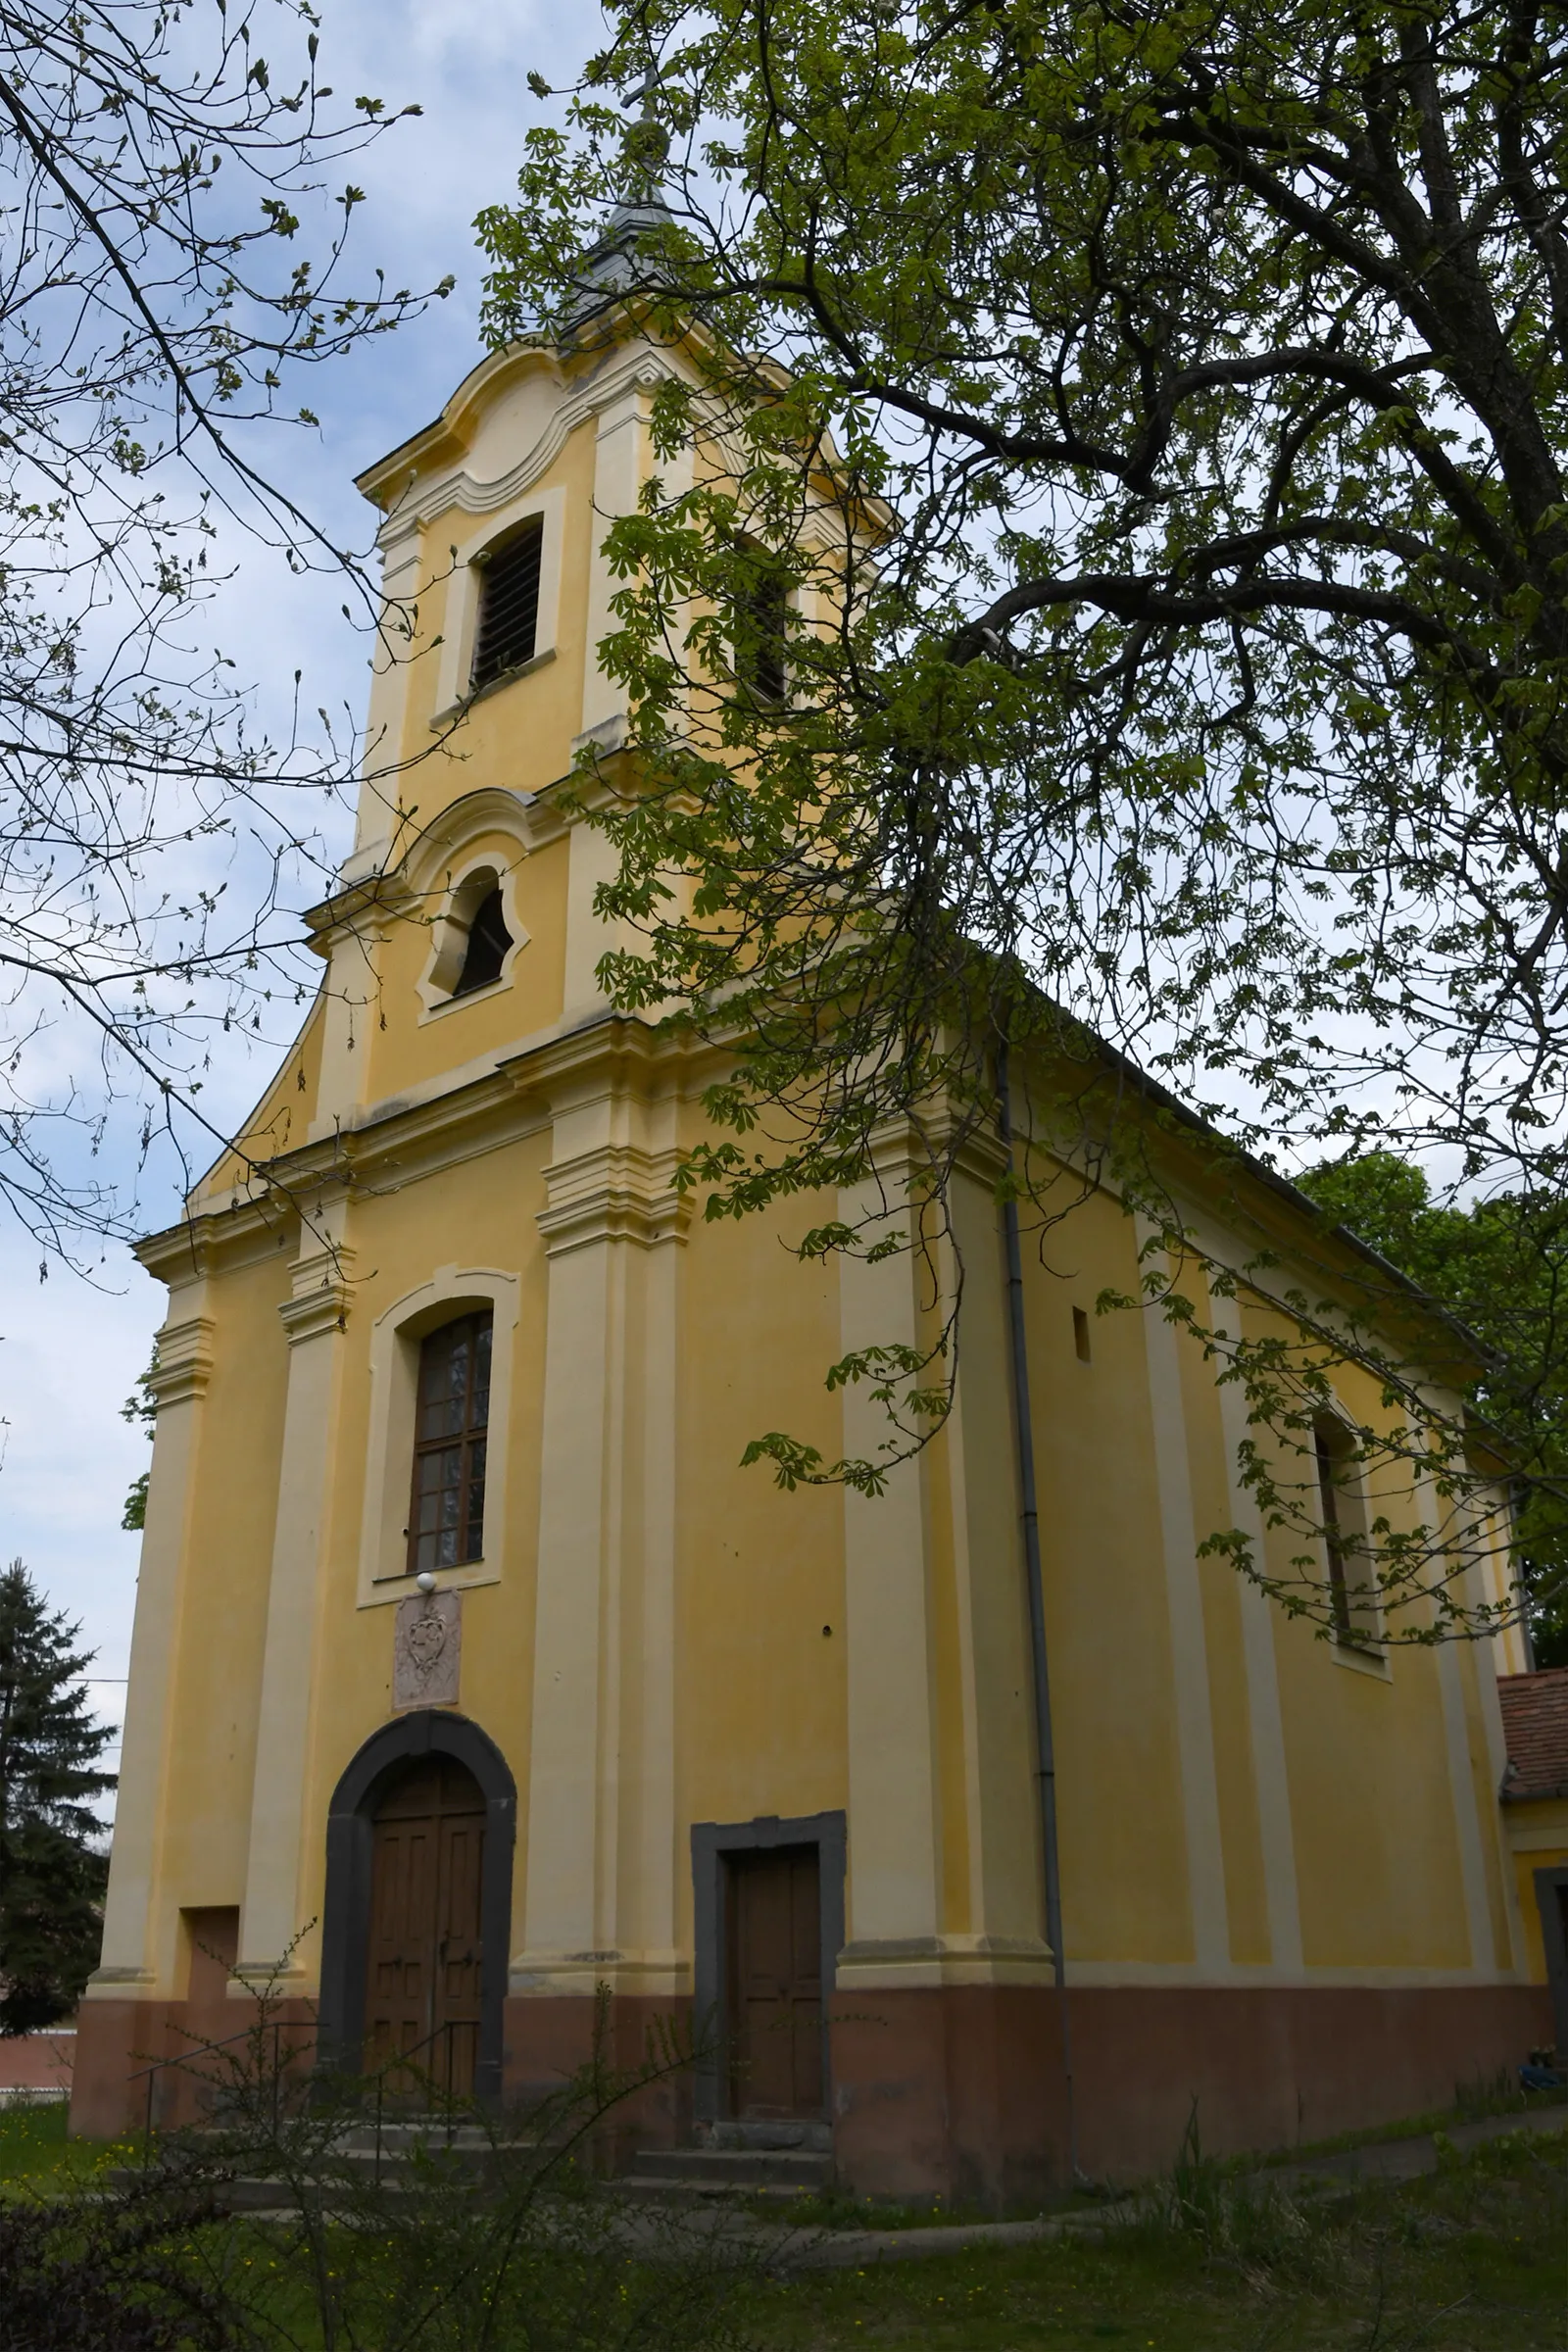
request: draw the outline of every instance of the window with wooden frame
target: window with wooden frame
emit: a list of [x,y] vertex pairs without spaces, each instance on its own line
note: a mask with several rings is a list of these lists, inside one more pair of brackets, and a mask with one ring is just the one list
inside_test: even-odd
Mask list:
[[736,586],[733,659],[736,681],[758,702],[782,706],[787,696],[787,645],[789,587],[782,569],[764,549],[744,541],[738,550],[739,575]]
[[471,679],[472,690],[477,691],[533,659],[536,646],[543,539],[543,516],[534,516],[482,560],[478,615]]
[[493,1316],[488,1308],[449,1322],[424,1337],[419,1351],[408,1560],[410,1574],[458,1566],[482,1558],[487,1434]]
[[1331,1616],[1337,1642],[1364,1649],[1374,1642],[1377,1630],[1376,1598],[1366,1547],[1366,1529],[1357,1467],[1358,1449],[1353,1432],[1334,1415],[1327,1412],[1316,1417],[1313,1428],[1319,1505],[1327,1561]]

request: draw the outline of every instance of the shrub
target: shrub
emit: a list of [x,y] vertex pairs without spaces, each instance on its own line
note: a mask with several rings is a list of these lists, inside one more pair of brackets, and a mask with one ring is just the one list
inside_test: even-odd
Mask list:
[[212,2229],[220,2212],[211,2193],[172,2193],[165,2180],[155,2178],[103,2192],[0,2202],[0,2352],[234,2352],[254,2339],[230,2298],[199,2278],[186,2253],[194,2234]]

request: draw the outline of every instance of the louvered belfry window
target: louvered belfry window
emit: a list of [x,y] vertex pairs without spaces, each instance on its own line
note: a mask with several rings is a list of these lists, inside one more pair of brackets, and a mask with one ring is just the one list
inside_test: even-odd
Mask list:
[[780,706],[786,699],[788,679],[787,669],[789,592],[784,573],[761,549],[743,542],[741,572],[736,586],[734,665],[737,681],[756,702]]
[[488,1310],[457,1319],[425,1337],[420,1347],[409,1558],[410,1574],[459,1565],[483,1557],[483,1521],[493,1316]]
[[476,690],[532,659],[536,644],[543,529],[543,517],[535,517],[490,556],[481,572],[480,603],[472,680]]

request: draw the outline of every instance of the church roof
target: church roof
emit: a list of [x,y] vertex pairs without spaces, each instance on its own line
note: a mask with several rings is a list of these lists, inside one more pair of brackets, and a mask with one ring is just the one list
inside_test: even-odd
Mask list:
[[1497,1687],[1508,1757],[1501,1792],[1504,1801],[1516,1802],[1568,1794],[1568,1667],[1498,1677]]
[[585,260],[580,279],[580,291],[567,315],[567,324],[574,329],[601,316],[629,291],[649,289],[659,282],[658,263],[650,259],[643,242],[672,225],[672,216],[656,188],[634,201],[622,201],[613,208],[604,231]]

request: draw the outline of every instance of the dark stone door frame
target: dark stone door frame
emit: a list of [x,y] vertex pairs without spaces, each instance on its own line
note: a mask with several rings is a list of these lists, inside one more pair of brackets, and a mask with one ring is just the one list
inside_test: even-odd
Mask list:
[[804,1817],[760,1817],[744,1824],[695,1824],[691,1831],[694,1883],[694,2029],[708,2059],[696,2069],[693,2114],[700,2123],[719,2120],[726,2104],[727,2073],[720,2056],[727,2038],[725,1955],[728,1930],[724,1859],[727,1855],[815,1845],[819,1866],[822,2003],[822,2081],[831,2114],[828,2007],[835,1981],[836,1962],[845,1940],[845,1896],[847,1858],[847,1815],[839,1810]]
[[391,1779],[409,1763],[432,1755],[446,1755],[469,1770],[486,1800],[481,1897],[481,2014],[475,2074],[476,2096],[493,2104],[501,2095],[504,2009],[508,1982],[516,1794],[514,1779],[498,1746],[467,1718],[441,1711],[419,1709],[385,1725],[361,1747],[336,1784],[327,1817],[319,2031],[322,2063],[352,2072],[362,2063],[374,1820],[380,1798]]
[[1533,1876],[1542,1928],[1547,1977],[1554,2009],[1556,2044],[1559,2054],[1568,2051],[1568,1940],[1564,1932],[1563,1900],[1559,1890],[1568,1887],[1568,1867],[1560,1866],[1536,1869]]

